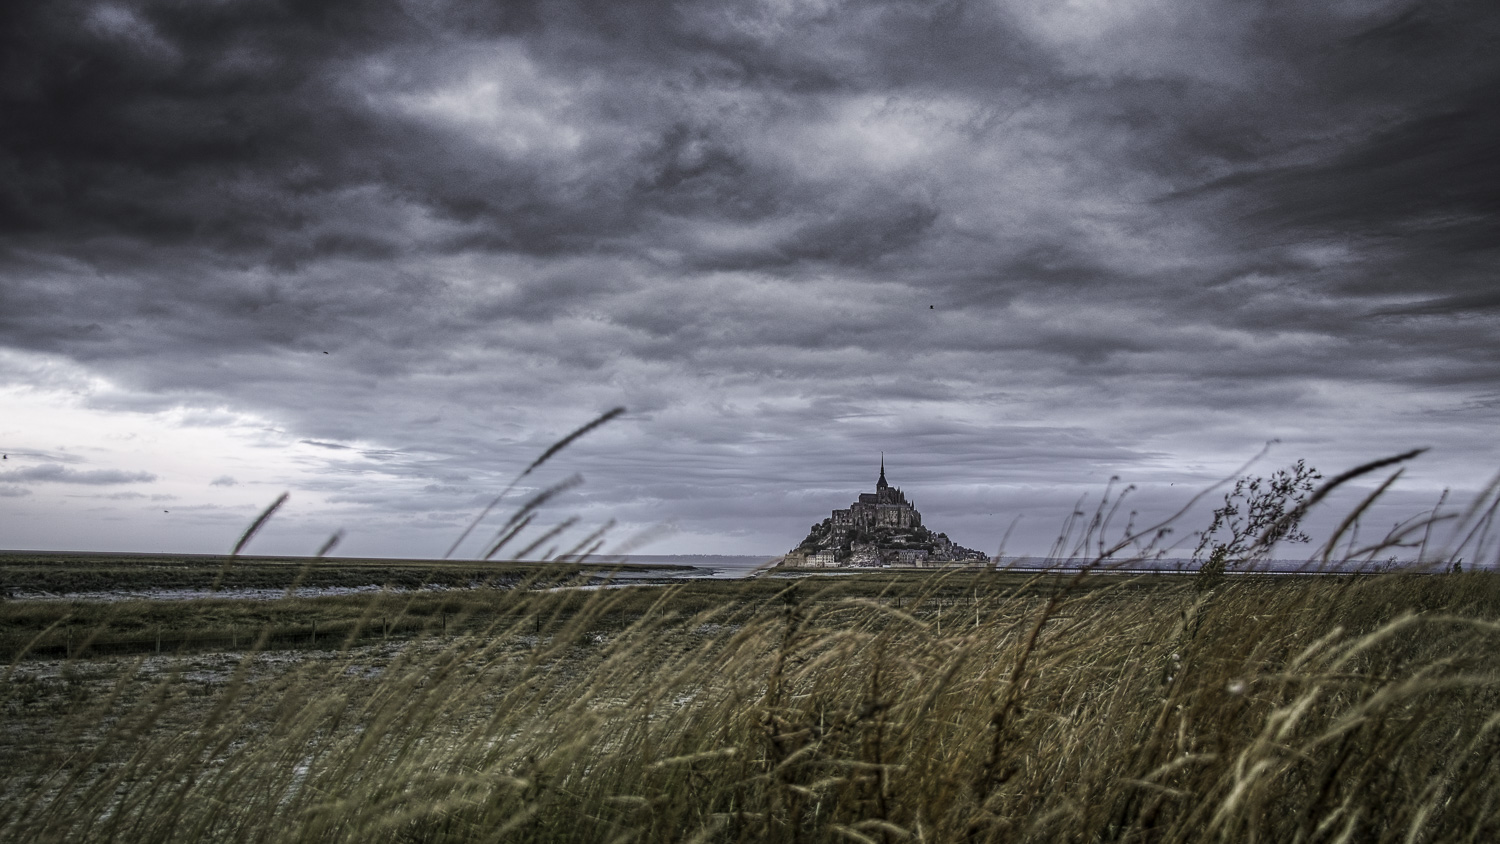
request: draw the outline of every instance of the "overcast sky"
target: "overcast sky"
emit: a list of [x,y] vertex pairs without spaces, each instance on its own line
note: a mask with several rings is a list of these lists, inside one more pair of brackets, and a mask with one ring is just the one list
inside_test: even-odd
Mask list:
[[612,517],[618,539],[663,524],[648,552],[780,553],[874,482],[880,456],[932,527],[991,554],[1016,516],[1010,552],[1043,553],[1076,500],[1120,476],[1144,514],[1168,511],[1279,439],[1256,472],[1304,458],[1327,474],[1411,447],[1428,446],[1379,515],[1388,522],[1434,503],[1441,488],[1478,489],[1499,466],[1500,330],[1500,4],[1477,2],[1005,2],[450,2],[446,0],[223,0],[191,3],[18,0],[0,6],[0,449],[0,548],[220,551],[282,490],[292,497],[251,551],[306,554],[342,526],[347,554],[439,556],[481,506],[557,438],[617,404],[630,411],[548,462],[512,498],[578,471],[586,481],[547,512],[582,516],[575,538]]

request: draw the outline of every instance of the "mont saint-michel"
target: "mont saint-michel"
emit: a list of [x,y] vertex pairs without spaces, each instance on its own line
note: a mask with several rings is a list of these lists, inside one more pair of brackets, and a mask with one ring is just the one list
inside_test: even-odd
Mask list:
[[861,493],[848,509],[834,510],[829,518],[812,527],[807,537],[784,558],[782,565],[796,567],[868,567],[901,566],[932,567],[989,561],[984,553],[955,544],[943,533],[934,533],[922,524],[922,515],[900,489],[887,483],[883,455],[874,493]]

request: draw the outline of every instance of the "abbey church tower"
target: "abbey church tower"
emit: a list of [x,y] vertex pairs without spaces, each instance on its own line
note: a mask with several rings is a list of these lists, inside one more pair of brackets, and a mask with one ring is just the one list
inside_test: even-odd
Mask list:
[[945,534],[933,534],[923,526],[921,514],[898,487],[892,487],[886,479],[883,453],[874,493],[860,493],[848,509],[835,510],[821,525],[815,525],[807,538],[787,559],[795,565],[794,557],[800,557],[807,564],[821,566],[869,565],[928,565],[940,562],[985,561],[985,554],[952,544]]

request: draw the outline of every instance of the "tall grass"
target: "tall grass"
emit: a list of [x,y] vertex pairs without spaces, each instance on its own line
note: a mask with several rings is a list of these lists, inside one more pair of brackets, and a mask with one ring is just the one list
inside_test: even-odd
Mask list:
[[[1500,581],[1493,573],[1221,578],[1202,590],[1190,578],[1109,574],[1110,557],[1074,577],[981,571],[693,584],[537,595],[519,589],[457,608],[465,619],[398,641],[336,644],[289,658],[275,651],[89,660],[18,660],[4,674],[5,731],[0,746],[0,833],[6,840],[459,841],[1490,841],[1500,836]],[[1494,508],[1475,506],[1455,532],[1461,541]],[[1151,552],[1151,539],[1105,547]]]
[[200,679],[205,657],[18,664],[4,680],[8,727],[0,832],[9,840],[830,840],[1247,840],[1490,840],[1500,824],[1496,742],[1500,585],[1490,574],[1332,579],[1239,579],[1202,596],[1185,584],[1043,582],[998,589],[976,572],[942,581],[794,582],[769,599],[735,584],[590,593],[551,612],[452,637],[425,636],[394,645],[351,647],[278,662],[272,652],[222,658],[218,678]]

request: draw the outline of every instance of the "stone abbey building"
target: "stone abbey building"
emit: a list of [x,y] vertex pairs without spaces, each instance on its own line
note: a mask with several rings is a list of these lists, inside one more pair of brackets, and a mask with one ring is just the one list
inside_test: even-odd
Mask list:
[[834,510],[829,518],[812,527],[807,537],[785,557],[783,565],[801,567],[829,567],[936,566],[988,562],[986,554],[954,544],[945,534],[932,532],[923,525],[921,514],[899,488],[890,486],[886,478],[883,457],[874,493],[861,493],[848,509]]

